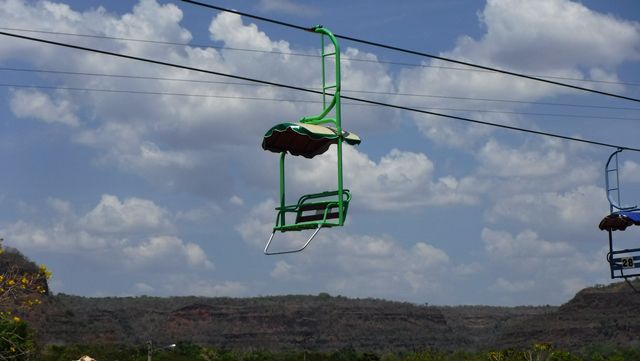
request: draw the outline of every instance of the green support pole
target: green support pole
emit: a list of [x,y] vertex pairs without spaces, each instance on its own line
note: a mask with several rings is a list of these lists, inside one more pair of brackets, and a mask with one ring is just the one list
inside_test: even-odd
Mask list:
[[285,214],[284,209],[286,205],[285,194],[285,158],[286,152],[281,152],[280,161],[280,224],[281,226],[285,225]]
[[324,50],[325,46],[324,35],[321,35],[321,50],[322,72],[322,85],[323,83],[322,91],[323,109],[327,109],[326,100],[326,91],[325,87],[326,81],[326,71],[324,58],[325,56],[325,52]]
[[[325,109],[322,114],[316,117],[310,117],[302,119],[311,123],[315,123],[314,120],[325,120],[325,117],[333,107],[335,110],[335,119],[326,119],[327,122],[331,122],[335,124],[336,130],[339,135],[337,146],[338,180],[339,225],[343,225],[345,221],[343,193],[344,195],[343,178],[343,166],[342,161],[343,151],[343,140],[341,122],[341,76],[340,53],[340,47],[338,42],[334,35],[327,29],[317,25],[314,31],[321,34],[322,53],[321,60],[322,58],[323,105]],[[326,73],[325,58],[329,56],[334,56],[335,60],[335,85],[326,86]],[[326,34],[334,45],[334,53],[325,53],[324,38]],[[328,108],[326,105],[325,97],[326,90],[334,87],[334,96]]]
[[[344,210],[343,191],[343,178],[342,155],[342,146],[343,140],[341,135],[338,140],[337,147],[338,169],[338,193],[339,215],[339,224],[342,226],[345,220]],[[338,101],[336,108],[337,114],[340,110],[340,106]],[[337,127],[339,134],[342,134],[340,127]]]

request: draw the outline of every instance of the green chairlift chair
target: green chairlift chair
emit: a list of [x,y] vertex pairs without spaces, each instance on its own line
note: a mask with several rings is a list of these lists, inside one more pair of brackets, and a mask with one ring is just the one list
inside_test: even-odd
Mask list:
[[[306,248],[321,228],[328,228],[344,225],[351,196],[351,192],[343,187],[342,146],[344,142],[351,145],[358,145],[361,141],[359,137],[342,129],[340,96],[341,88],[340,63],[340,48],[335,36],[327,29],[317,25],[312,31],[321,34],[322,44],[322,82],[323,110],[321,114],[301,118],[298,123],[283,123],[275,125],[265,133],[262,144],[264,150],[280,153],[280,206],[276,208],[277,213],[275,225],[264,250],[265,255],[282,254],[300,252]],[[306,158],[312,158],[327,151],[332,143],[337,145],[337,190],[303,195],[295,204],[286,205],[285,197],[285,155],[302,156]],[[276,232],[301,231],[304,230],[315,230],[301,247],[293,249],[270,252],[269,248]],[[326,68],[327,57],[335,57],[335,84],[327,84]],[[333,51],[327,52],[324,45],[326,35],[333,44]],[[295,222],[287,223],[286,214],[295,214]],[[333,110],[333,117],[328,116]],[[331,99],[327,105],[327,98]]]

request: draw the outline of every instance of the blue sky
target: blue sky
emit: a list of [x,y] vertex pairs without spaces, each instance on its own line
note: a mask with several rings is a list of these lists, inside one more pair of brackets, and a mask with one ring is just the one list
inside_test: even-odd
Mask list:
[[[343,105],[343,127],[362,136],[362,145],[345,150],[346,184],[354,194],[346,227],[322,231],[304,253],[273,257],[261,255],[275,218],[278,155],[261,150],[261,137],[272,125],[318,112],[317,97],[276,88],[229,84],[227,79],[3,37],[0,43],[0,164],[0,235],[35,261],[46,264],[54,271],[53,291],[90,296],[162,295],[244,296],[327,293],[355,297],[373,297],[432,304],[562,304],[584,286],[609,282],[605,256],[606,236],[596,225],[608,211],[602,169],[611,149],[348,102]],[[573,84],[640,98],[640,6],[634,1],[408,1],[296,2],[289,0],[214,3],[306,26],[321,24],[337,33],[534,75],[560,77]],[[271,81],[310,87],[319,87],[320,65],[317,56],[320,42],[317,36],[176,1],[34,1],[0,0],[0,27],[22,34]],[[485,72],[445,69],[458,66],[344,41],[342,45],[344,94],[504,124],[639,148],[637,124],[640,107],[634,103]],[[335,154],[331,151],[312,160],[292,159],[288,168],[289,197],[334,188]],[[623,195],[630,203],[640,199],[640,154],[625,151],[622,158]],[[303,240],[304,234],[289,234],[278,240],[287,246]],[[30,31],[25,30],[108,36],[119,41]],[[632,231],[620,235],[620,246],[634,246]],[[126,41],[125,37],[192,45],[172,45]],[[186,96],[113,92],[124,91],[191,94]]]

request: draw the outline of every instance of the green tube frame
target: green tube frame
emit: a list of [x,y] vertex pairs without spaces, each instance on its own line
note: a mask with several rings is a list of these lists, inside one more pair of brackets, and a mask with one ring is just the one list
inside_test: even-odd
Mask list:
[[[285,162],[286,152],[280,152],[280,207],[277,207],[278,213],[273,231],[264,249],[264,253],[268,255],[283,254],[299,252],[305,249],[321,228],[328,227],[341,226],[345,223],[348,206],[351,199],[351,193],[343,187],[343,148],[344,136],[341,123],[341,104],[340,100],[341,88],[340,57],[340,48],[336,37],[327,29],[316,25],[314,32],[321,34],[322,48],[322,82],[323,110],[319,115],[300,118],[300,123],[312,124],[316,125],[329,123],[334,125],[337,135],[337,156],[338,190],[305,195],[301,197],[296,205],[287,206],[285,190]],[[315,229],[312,234],[301,248],[274,252],[268,250],[276,232],[296,231],[304,229]],[[315,207],[319,206],[325,208],[319,220],[312,220],[302,221],[286,225],[286,213],[297,213],[299,218],[301,210],[306,206]],[[327,86],[326,67],[326,57],[335,57],[335,83]],[[337,206],[338,210],[337,222],[332,222],[328,220],[331,207]],[[327,52],[324,45],[326,35],[332,41],[334,52]],[[337,200],[323,201],[319,199],[336,196]],[[332,96],[331,101],[327,104],[327,96]],[[327,117],[333,111],[335,117]],[[333,89],[333,93],[327,93],[328,89]]]

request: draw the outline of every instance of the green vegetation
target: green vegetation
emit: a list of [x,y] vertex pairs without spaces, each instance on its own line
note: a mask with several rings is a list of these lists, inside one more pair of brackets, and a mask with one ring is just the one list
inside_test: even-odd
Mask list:
[[21,316],[33,308],[42,304],[42,299],[48,294],[47,279],[51,277],[51,274],[44,265],[37,266],[15,250],[6,250],[2,245],[0,239],[0,360],[31,360],[35,350],[35,335],[33,331]]
[[[237,351],[202,347],[191,343],[181,342],[171,350],[162,350],[152,353],[152,360],[157,361],[624,361],[640,359],[640,347],[623,349],[603,348],[595,348],[582,354],[573,354],[569,352],[555,349],[548,344],[537,344],[528,349],[522,350],[506,350],[474,353],[466,352],[444,352],[433,350],[405,353],[391,353],[381,354],[366,352],[357,352],[352,347],[333,352],[311,352],[307,351],[273,352],[261,350],[255,351]],[[108,345],[72,345],[70,346],[50,346],[43,351],[37,360],[48,361],[65,361],[74,360],[86,354],[100,361],[147,361],[147,346],[131,347]]]
[[30,356],[35,350],[34,334],[29,328],[26,322],[15,316],[12,317],[3,315],[0,318],[0,360],[28,360]]
[[[325,294],[314,296],[291,295],[248,298],[158,297],[115,297],[93,298],[60,294],[49,295],[47,283],[50,273],[44,266],[38,266],[15,250],[3,251],[0,245],[0,361],[62,360],[69,361],[88,355],[100,361],[143,361],[148,359],[147,340],[154,340],[152,359],[158,361],[501,361],[640,361],[640,312],[640,298],[625,284],[613,284],[583,290],[561,307],[544,306],[503,307],[471,306],[446,307],[422,305],[373,299],[353,299]],[[178,340],[189,340],[169,349],[158,346],[171,344]]]

